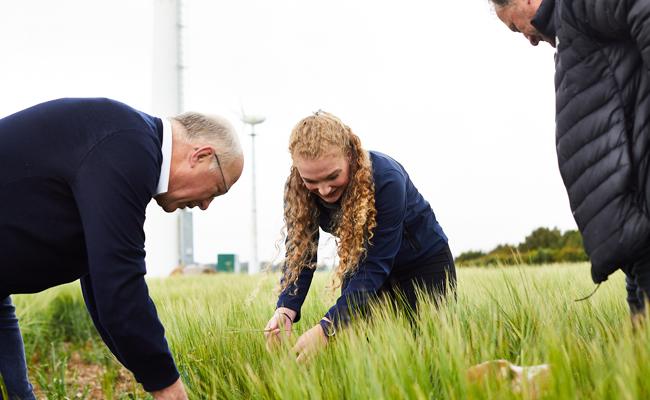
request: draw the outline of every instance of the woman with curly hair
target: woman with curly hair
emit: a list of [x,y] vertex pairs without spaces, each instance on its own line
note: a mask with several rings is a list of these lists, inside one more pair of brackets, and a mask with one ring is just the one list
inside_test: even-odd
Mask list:
[[455,287],[455,268],[446,237],[429,204],[417,190],[400,164],[385,154],[364,150],[358,137],[334,115],[319,111],[300,121],[291,132],[289,148],[293,163],[285,188],[284,215],[286,226],[286,261],[277,308],[266,326],[265,335],[269,344],[276,343],[281,337],[281,329],[290,332],[292,325],[300,319],[300,310],[309,289],[316,266],[319,228],[336,236],[339,262],[334,274],[333,288],[341,287],[341,295],[319,323],[301,336],[295,346],[299,359],[316,347],[327,343],[328,337],[350,321],[353,315],[364,312],[370,300],[384,294],[392,299],[402,298],[410,310],[416,310],[416,287],[438,297],[445,296],[447,287]]

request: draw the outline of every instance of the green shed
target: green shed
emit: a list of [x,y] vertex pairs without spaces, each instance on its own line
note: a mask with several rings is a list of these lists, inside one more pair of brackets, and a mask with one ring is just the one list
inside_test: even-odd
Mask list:
[[235,272],[239,270],[238,265],[238,258],[236,254],[218,254],[217,259],[217,272]]

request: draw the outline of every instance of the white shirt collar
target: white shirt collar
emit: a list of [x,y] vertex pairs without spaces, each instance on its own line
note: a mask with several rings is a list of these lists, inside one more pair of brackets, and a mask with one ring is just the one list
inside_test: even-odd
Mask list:
[[160,176],[156,190],[155,196],[168,191],[171,164],[172,152],[172,129],[170,121],[166,118],[162,118],[163,132],[162,149],[162,162]]

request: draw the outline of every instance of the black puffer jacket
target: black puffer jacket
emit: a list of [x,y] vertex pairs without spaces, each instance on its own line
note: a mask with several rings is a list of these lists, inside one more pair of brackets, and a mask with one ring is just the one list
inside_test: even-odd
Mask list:
[[647,181],[650,133],[650,0],[556,0],[551,22],[556,31],[557,42],[556,69],[556,140],[559,166],[568,194],[574,217],[583,236],[586,250],[592,262],[592,277],[595,283],[603,281],[618,268],[626,268],[645,251],[650,250],[650,221],[648,211],[650,187]]

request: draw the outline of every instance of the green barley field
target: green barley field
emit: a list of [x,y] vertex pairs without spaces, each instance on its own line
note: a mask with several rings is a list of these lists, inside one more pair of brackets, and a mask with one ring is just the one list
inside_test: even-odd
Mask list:
[[[274,309],[277,274],[254,277],[221,274],[150,280],[150,289],[167,332],[167,336],[191,399],[635,399],[650,398],[650,334],[647,328],[632,329],[628,314],[622,273],[613,275],[588,301],[574,302],[593,291],[587,264],[498,268],[462,268],[458,270],[458,299],[437,309],[430,301],[424,304],[413,327],[404,316],[385,306],[374,311],[374,317],[338,334],[332,344],[306,364],[297,364],[289,346],[268,353],[261,332]],[[100,341],[85,311],[77,283],[35,295],[14,297],[30,363],[30,374],[40,399],[142,399],[148,397],[125,370],[118,365]],[[468,382],[465,371],[475,363],[501,358],[520,365],[550,364],[552,374],[543,391],[534,391],[525,380],[520,392],[513,392],[510,384],[492,375],[479,383]],[[334,298],[326,289],[328,274],[317,276],[303,310],[303,319],[296,325],[293,339],[318,321]]]

